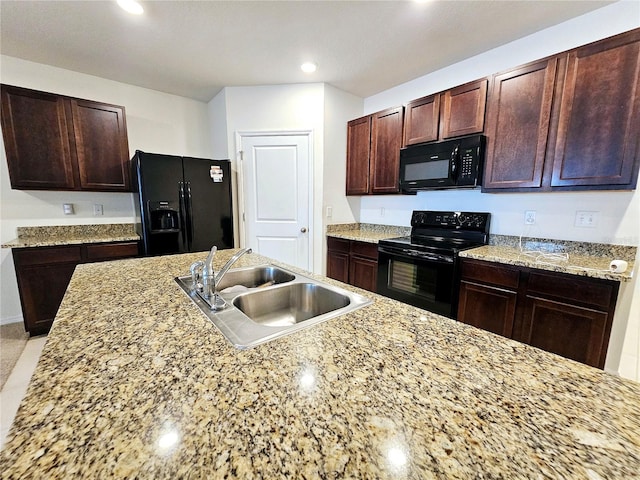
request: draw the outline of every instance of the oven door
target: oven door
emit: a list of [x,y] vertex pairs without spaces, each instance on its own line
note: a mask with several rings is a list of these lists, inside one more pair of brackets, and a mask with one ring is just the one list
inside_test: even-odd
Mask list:
[[379,255],[378,262],[377,293],[432,312],[452,318],[456,316],[456,293],[455,288],[456,256],[435,255],[430,258],[425,257],[423,253],[404,248],[396,248],[379,245],[378,250]]

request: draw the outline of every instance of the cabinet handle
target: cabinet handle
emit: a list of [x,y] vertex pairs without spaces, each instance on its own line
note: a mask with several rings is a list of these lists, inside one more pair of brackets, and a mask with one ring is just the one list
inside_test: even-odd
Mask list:
[[304,227],[302,227],[300,231],[303,233],[306,233],[307,231],[308,230]]

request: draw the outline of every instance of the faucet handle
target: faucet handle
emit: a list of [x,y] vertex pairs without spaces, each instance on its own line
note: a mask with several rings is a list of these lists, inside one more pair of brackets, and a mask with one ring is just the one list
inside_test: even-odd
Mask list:
[[190,265],[190,270],[192,281],[192,288],[194,291],[201,290],[202,286],[201,279],[202,281],[202,274],[204,266],[204,261],[197,261]]

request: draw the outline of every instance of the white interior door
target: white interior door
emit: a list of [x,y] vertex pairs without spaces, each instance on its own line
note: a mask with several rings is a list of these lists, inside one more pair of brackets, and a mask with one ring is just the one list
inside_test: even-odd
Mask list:
[[244,228],[245,246],[253,248],[255,252],[304,269],[309,270],[310,235],[310,133],[306,132],[299,134],[255,135],[241,134],[242,187],[244,204]]

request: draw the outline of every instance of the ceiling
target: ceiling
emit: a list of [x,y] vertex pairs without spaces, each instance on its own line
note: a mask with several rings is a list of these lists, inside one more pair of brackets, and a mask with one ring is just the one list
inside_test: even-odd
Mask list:
[[[120,9],[114,1],[2,1],[0,5],[0,53],[7,55],[208,102],[224,86],[244,86],[324,82],[361,97],[367,97],[485,51],[614,2],[589,0],[521,1],[400,1],[140,1],[146,10],[142,16],[133,16]],[[299,69],[300,64],[308,59],[318,64],[318,70],[309,76]]]

